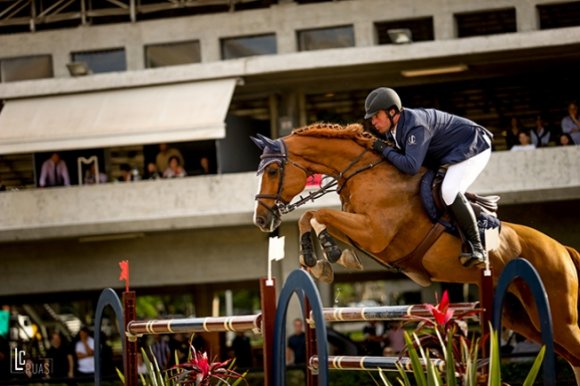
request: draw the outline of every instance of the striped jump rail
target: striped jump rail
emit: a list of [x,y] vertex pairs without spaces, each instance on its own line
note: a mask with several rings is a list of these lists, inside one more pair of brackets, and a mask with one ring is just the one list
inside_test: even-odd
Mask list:
[[262,314],[240,316],[218,317],[187,318],[160,320],[138,321],[132,321],[127,324],[127,333],[136,336],[147,334],[164,334],[187,333],[214,332],[228,332],[226,331],[240,332],[249,331],[260,332],[262,327]]
[[[359,321],[404,320],[412,316],[431,318],[432,314],[425,305],[402,305],[398,306],[359,307],[348,307],[322,308],[323,316],[325,321],[330,322],[344,322],[348,321],[352,322]],[[479,303],[458,303],[450,304],[449,308],[454,310],[455,314],[460,314],[474,311],[478,311],[478,307]],[[478,318],[478,314],[473,314],[472,318]],[[312,320],[312,313],[309,318]]]
[[[384,371],[398,371],[397,365],[399,365],[406,371],[412,371],[412,366],[410,358],[406,357],[384,357],[362,356],[328,356],[328,369],[333,370],[362,370],[377,371],[380,369]],[[319,359],[316,354],[309,359],[309,367],[312,371],[317,372],[319,367]],[[439,370],[445,374],[445,361],[440,359],[430,359],[431,363]],[[425,368],[427,363],[420,357],[420,364]]]

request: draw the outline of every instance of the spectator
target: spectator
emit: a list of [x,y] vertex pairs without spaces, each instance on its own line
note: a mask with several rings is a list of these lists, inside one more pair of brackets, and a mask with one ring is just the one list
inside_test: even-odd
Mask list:
[[[144,363],[142,352],[139,351],[137,354],[137,370],[139,375],[144,375],[148,373],[147,365]],[[163,370],[161,367],[159,368],[162,370]]]
[[[184,363],[187,359],[190,350],[189,343],[186,337],[183,333],[179,333],[171,336],[169,341],[169,345],[171,353],[169,367],[175,365],[176,356],[179,363]],[[206,350],[198,350],[198,347],[195,348],[199,352],[203,352]],[[199,334],[195,334],[195,336],[199,336]]]
[[168,168],[170,159],[173,157],[178,157],[180,165],[185,165],[183,157],[181,153],[178,149],[169,147],[166,143],[162,143],[158,146],[160,150],[156,157],[156,165],[158,171],[164,171]]
[[404,338],[404,331],[402,322],[398,321],[399,322],[393,322],[389,324],[385,336],[388,344],[385,350],[389,349],[389,355],[394,354],[398,354],[406,348],[406,344]]
[[531,139],[532,143],[536,148],[540,147],[544,147],[548,146],[550,139],[551,134],[545,127],[542,118],[538,115],[535,122],[535,128],[531,132]]
[[94,364],[94,342],[92,337],[90,337],[88,328],[84,325],[79,332],[79,340],[76,344],[75,348],[75,352],[77,357],[77,370],[80,376],[88,376],[94,374],[95,369]]
[[120,165],[121,175],[118,179],[118,181],[123,182],[129,182],[133,181],[132,169],[131,168],[129,164],[125,163],[124,163]]
[[[92,163],[90,167],[86,172],[84,178],[84,184],[90,185],[91,184],[95,184],[97,183],[96,168],[97,170],[96,163]],[[106,174],[101,172],[99,172],[98,183],[106,183],[108,178]]]
[[66,163],[61,158],[59,152],[54,152],[49,159],[48,159],[42,164],[40,177],[39,180],[39,187],[65,186],[70,186],[70,179]]
[[161,178],[161,176],[159,172],[155,163],[151,162],[147,164],[147,170],[146,179],[151,180],[156,180]]
[[170,362],[171,356],[171,350],[169,345],[165,336],[161,335],[153,335],[154,339],[154,343],[151,348],[153,354],[158,364],[160,369],[163,370],[167,369]]
[[54,378],[66,378],[64,377],[73,378],[74,376],[74,361],[73,354],[71,351],[63,341],[63,337],[61,333],[56,331],[51,335],[50,347],[47,351],[47,357],[52,359],[52,372],[51,377]]
[[191,171],[191,175],[205,175],[210,174],[209,161],[210,160],[206,157],[202,157],[199,161],[199,166],[198,168]]
[[366,351],[366,355],[373,356],[383,356],[384,336],[384,325],[377,322],[373,320],[368,323],[363,329],[365,339],[364,343],[364,347]]
[[531,142],[531,138],[529,134],[529,133],[523,131],[521,132],[520,132],[518,137],[520,144],[521,145],[514,145],[511,149],[511,151],[522,151],[533,150],[536,148]]
[[568,105],[568,115],[562,119],[561,124],[562,133],[570,134],[574,144],[580,144],[580,119],[578,115],[578,108],[576,103],[574,101]]
[[519,121],[516,117],[512,117],[510,123],[510,128],[506,132],[506,144],[508,149],[510,149],[516,145],[520,145],[519,138],[519,133],[524,130]]
[[574,145],[575,143],[569,133],[562,133],[559,138],[559,145],[562,146],[567,146]]
[[296,318],[293,323],[294,329],[294,333],[288,338],[286,354],[287,362],[297,365],[306,363],[306,338],[304,330],[303,323],[302,319]]
[[172,156],[169,160],[168,168],[164,171],[163,176],[165,178],[176,178],[185,177],[186,173],[184,169],[181,165],[180,159],[176,156]]
[[236,336],[232,343],[232,347],[236,361],[236,366],[245,369],[250,368],[253,366],[251,345],[249,337],[242,332],[237,332]]

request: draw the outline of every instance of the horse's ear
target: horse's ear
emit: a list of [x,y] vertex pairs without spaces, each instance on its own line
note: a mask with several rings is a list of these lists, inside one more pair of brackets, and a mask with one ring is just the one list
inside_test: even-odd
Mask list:
[[280,146],[279,147],[279,143],[277,141],[270,138],[259,133],[257,135],[259,139],[261,139],[265,144],[267,146],[273,150],[278,151]]
[[260,150],[263,150],[265,146],[265,145],[264,141],[258,138],[251,136],[250,135],[250,139],[257,145]]

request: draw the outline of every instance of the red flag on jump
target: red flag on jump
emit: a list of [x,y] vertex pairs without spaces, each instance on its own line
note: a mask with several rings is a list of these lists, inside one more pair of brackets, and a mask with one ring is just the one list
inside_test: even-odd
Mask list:
[[121,272],[119,278],[120,281],[125,281],[125,291],[129,293],[129,262],[128,260],[124,260],[119,262],[119,265],[121,269]]

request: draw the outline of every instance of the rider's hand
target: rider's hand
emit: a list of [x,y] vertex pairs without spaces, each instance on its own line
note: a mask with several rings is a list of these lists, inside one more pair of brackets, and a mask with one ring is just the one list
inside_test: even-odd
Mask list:
[[382,140],[378,139],[377,139],[373,142],[372,147],[372,149],[382,155],[384,151],[387,147],[388,146],[387,143]]

